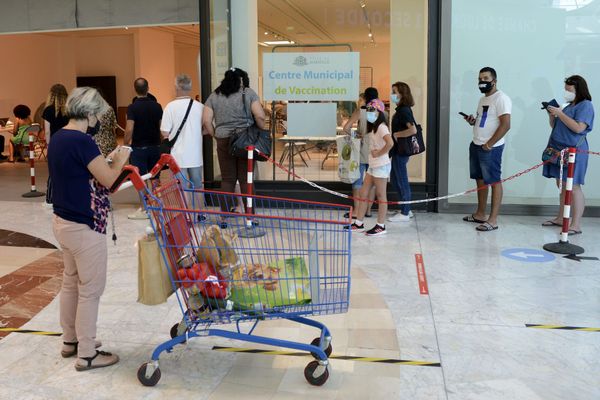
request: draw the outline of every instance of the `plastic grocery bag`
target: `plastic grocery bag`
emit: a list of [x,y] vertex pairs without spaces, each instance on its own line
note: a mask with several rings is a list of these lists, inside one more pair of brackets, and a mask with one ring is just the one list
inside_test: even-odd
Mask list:
[[309,274],[304,257],[294,257],[283,260],[279,260],[269,265],[257,264],[250,264],[240,265],[233,273],[233,280],[231,284],[231,295],[229,300],[238,305],[256,309],[269,309],[277,306],[306,304],[311,302],[311,291]]
[[344,135],[346,136],[341,136],[336,139],[339,158],[339,163],[338,170],[340,179],[342,182],[351,184],[360,178],[360,139],[350,137],[352,136]]
[[156,305],[166,302],[168,297],[173,293],[173,287],[156,239],[153,234],[148,237],[145,237],[138,240],[138,302],[147,305]]

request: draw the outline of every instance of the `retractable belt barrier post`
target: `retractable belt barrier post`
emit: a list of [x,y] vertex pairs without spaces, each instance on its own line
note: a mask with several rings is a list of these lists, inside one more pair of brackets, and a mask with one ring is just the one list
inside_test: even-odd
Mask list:
[[568,153],[568,164],[563,213],[563,219],[561,236],[559,242],[546,244],[542,247],[547,251],[559,254],[575,255],[584,253],[584,249],[582,247],[569,243],[568,238],[570,223],[571,206],[572,200],[573,181],[575,166],[575,161],[577,149],[575,148],[569,148]]
[[[247,174],[247,182],[246,213],[247,215],[253,214],[253,200],[252,196],[254,193],[253,183],[254,167],[254,153],[255,149],[254,146],[247,146],[247,165],[248,169]],[[266,232],[258,227],[256,221],[254,221],[252,217],[246,217],[246,226],[240,229],[238,233],[239,237],[250,238],[265,236]]]
[[30,168],[31,190],[28,192],[23,194],[22,197],[29,198],[45,196],[45,192],[40,192],[36,190],[35,177],[35,165],[34,142],[34,134],[37,136],[41,129],[39,124],[32,124],[27,130],[28,134],[29,144],[29,154]]

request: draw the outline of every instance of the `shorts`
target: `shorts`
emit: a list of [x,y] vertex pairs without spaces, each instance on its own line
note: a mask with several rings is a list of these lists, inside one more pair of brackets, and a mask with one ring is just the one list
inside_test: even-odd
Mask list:
[[354,183],[353,181],[352,188],[355,189],[359,189],[363,186],[364,180],[364,175],[366,172],[368,168],[368,164],[366,163],[361,163],[359,167],[360,175],[360,176]]
[[376,167],[369,167],[367,173],[375,178],[380,178],[387,179],[390,177],[391,169],[391,163],[389,163],[382,166]]
[[470,174],[470,179],[483,180],[485,184],[493,184],[501,181],[501,168],[504,145],[494,147],[489,151],[484,150],[482,146],[471,143],[469,150]]

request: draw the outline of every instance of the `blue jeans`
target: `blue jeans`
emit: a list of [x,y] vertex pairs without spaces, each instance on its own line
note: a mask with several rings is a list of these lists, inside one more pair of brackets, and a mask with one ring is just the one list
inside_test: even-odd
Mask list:
[[145,146],[143,147],[133,147],[130,157],[130,163],[138,168],[140,175],[147,174],[156,164],[160,158],[160,150],[159,146]]
[[487,185],[496,183],[501,180],[501,168],[504,145],[493,147],[490,151],[484,150],[481,145],[475,145],[472,141],[469,148],[470,174],[470,179],[481,180]]
[[[391,159],[392,167],[390,179],[401,201],[411,201],[411,190],[408,177],[407,164],[409,160],[409,156],[401,156],[397,154],[393,154]],[[400,210],[403,215],[408,215],[411,209],[410,204],[404,204],[400,206]]]

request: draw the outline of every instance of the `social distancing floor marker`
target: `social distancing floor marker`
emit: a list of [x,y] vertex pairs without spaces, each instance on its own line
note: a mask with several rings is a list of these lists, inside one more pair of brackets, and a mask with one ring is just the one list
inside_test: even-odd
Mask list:
[[43,331],[33,330],[14,328],[0,328],[0,332],[17,333],[30,334],[44,336],[55,336],[57,337],[62,335],[62,333],[56,332]]
[[424,263],[423,259],[422,254],[418,253],[415,256],[416,265],[418,277],[419,286],[420,294],[425,295],[429,295],[427,280],[426,276]]
[[[334,355],[332,354],[329,359],[375,363],[418,366],[441,367],[440,362],[435,362],[412,360],[391,359],[387,358],[367,357],[354,356]],[[226,352],[271,355],[299,357],[312,357],[311,353],[301,352],[296,352],[272,350],[268,350],[247,348],[238,348],[214,346],[211,350]]]
[[600,328],[588,327],[563,326],[559,325],[550,325],[530,324],[524,325],[528,328],[540,329],[553,330],[565,330],[574,331],[595,332],[600,332]]
[[[351,356],[335,355],[331,355],[329,359],[387,364],[406,365],[436,367],[441,367],[440,362],[433,362],[413,360],[407,360],[369,357]],[[301,352],[296,352],[273,350],[267,350],[247,348],[240,348],[215,346],[211,349],[215,351],[270,355],[302,357],[312,357],[311,353]],[[0,328],[0,332],[18,333],[45,336],[53,336],[57,337],[63,335],[58,332],[43,331],[13,328]]]

